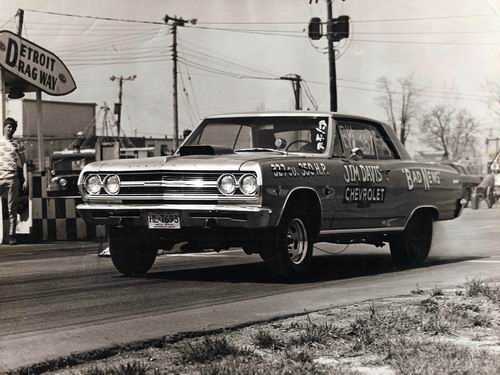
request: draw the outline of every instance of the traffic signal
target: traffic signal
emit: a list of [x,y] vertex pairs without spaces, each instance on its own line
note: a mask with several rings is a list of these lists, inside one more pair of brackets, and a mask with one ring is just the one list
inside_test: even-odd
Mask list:
[[313,40],[317,40],[321,39],[322,35],[322,25],[321,18],[317,17],[313,17],[310,21],[308,27],[308,34],[309,38]]
[[329,38],[335,42],[337,42],[341,40],[349,37],[349,16],[343,15],[336,18],[332,19],[332,21],[328,28],[328,34]]

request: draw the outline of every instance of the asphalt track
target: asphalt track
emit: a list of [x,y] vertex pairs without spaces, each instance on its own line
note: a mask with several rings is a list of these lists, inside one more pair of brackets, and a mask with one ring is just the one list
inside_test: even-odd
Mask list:
[[165,255],[158,257],[154,267],[145,277],[133,278],[122,277],[114,269],[109,258],[97,258],[95,249],[80,247],[61,249],[0,249],[0,372],[78,352],[184,332],[208,330],[268,319],[394,295],[408,294],[412,289],[453,286],[474,278],[500,279],[500,208],[468,210],[457,220],[435,224],[435,238],[431,256],[423,268],[399,271],[392,266],[388,249],[361,245],[342,246],[338,245],[317,244],[313,275],[297,283],[279,283],[271,278],[259,257],[246,255],[239,249],[216,253]]

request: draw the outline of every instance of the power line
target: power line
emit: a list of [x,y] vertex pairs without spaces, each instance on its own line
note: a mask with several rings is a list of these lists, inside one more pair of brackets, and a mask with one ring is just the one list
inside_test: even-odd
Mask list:
[[[489,14],[473,14],[469,15],[452,15],[440,16],[418,17],[394,18],[370,19],[354,19],[350,22],[358,23],[407,22],[437,20],[463,19],[474,18],[490,18],[496,16]],[[51,15],[100,20],[105,21],[122,22],[140,24],[145,24],[164,25],[164,22],[145,20],[130,19],[111,17],[104,17],[57,12],[37,10],[35,9],[24,9],[27,12],[37,13]],[[284,21],[278,22],[272,21],[262,22],[240,21],[219,21],[217,22],[197,22],[199,24],[240,25],[264,25],[268,24],[277,25],[287,25],[300,24],[304,25],[307,23],[303,21]]]
[[306,96],[312,105],[315,110],[318,110],[318,104],[313,94],[311,89],[306,80],[302,80],[304,84],[304,91],[306,95]]
[[198,119],[201,119],[201,111],[200,113],[198,102],[197,102],[195,93],[196,91],[194,88],[192,81],[192,78],[188,67],[184,65],[183,66],[187,74],[187,78],[189,83],[191,94],[192,99],[193,97],[193,101],[194,107],[198,116]]
[[458,42],[444,42],[424,41],[402,40],[387,40],[365,39],[359,39],[351,38],[350,40],[353,42],[363,43],[386,44],[403,44],[422,45],[459,46],[500,46],[500,43],[481,43],[469,42],[471,43],[466,42],[462,43]]
[[[355,19],[350,22],[362,23],[383,22],[403,22],[407,21],[409,22],[418,21],[437,20],[460,19],[474,18],[489,17],[489,18],[494,17],[490,14],[474,14],[470,15],[453,15],[441,16],[419,17],[397,18],[368,19]],[[198,22],[198,24],[207,25],[276,25],[282,25],[305,24],[305,21],[285,21],[281,22],[269,21],[254,22],[250,21],[218,21],[216,22]]]
[[250,79],[273,80],[279,80],[279,77],[261,76],[252,75],[244,74],[237,72],[225,70],[195,62],[194,62],[183,57],[178,58],[186,64],[196,69],[198,69],[212,72],[213,73],[218,73],[224,75],[230,76],[234,78],[245,79]]
[[163,22],[128,19],[121,18],[107,17],[103,17],[84,15],[80,15],[68,13],[55,12],[49,11],[44,11],[32,9],[23,9],[27,12],[38,13],[52,15],[69,17],[82,18],[99,20],[108,21],[121,22],[134,23],[147,24],[164,25]]
[[216,63],[223,65],[228,65],[237,67],[253,73],[266,74],[271,74],[269,73],[259,69],[255,69],[251,67],[241,64],[229,61],[229,60],[218,58],[217,57],[202,53],[192,52],[187,52],[183,51],[180,55],[185,55],[188,57],[199,58],[199,56],[203,56],[204,59],[212,60],[215,64]]
[[293,34],[280,32],[266,31],[267,32],[261,31],[256,31],[248,29],[243,29],[221,28],[212,27],[196,26],[190,26],[186,28],[194,30],[203,30],[220,31],[240,33],[249,34],[259,35],[276,36],[286,37],[297,38],[303,39],[307,37],[304,33],[300,34]]
[[184,81],[184,76],[183,74],[180,70],[179,73],[181,84],[182,90],[184,94],[186,105],[187,103],[187,111],[189,115],[192,119],[193,126],[196,124],[200,117],[196,112],[193,105],[192,105],[189,94]]
[[[244,64],[237,60],[235,60],[233,56],[228,56],[223,54],[218,51],[212,51],[204,46],[198,44],[191,41],[188,42],[181,39],[183,49],[187,49],[203,56],[210,58],[214,60],[218,60],[222,61],[245,68],[250,71],[262,74],[268,74],[273,76],[277,76],[280,74],[273,72],[269,72],[259,68],[248,65],[246,63]],[[187,43],[188,47],[185,46]]]
[[371,23],[394,22],[409,22],[420,21],[443,20],[457,19],[480,18],[490,18],[495,17],[490,14],[475,14],[471,15],[457,15],[441,16],[419,17],[395,18],[371,19],[367,19],[351,20],[351,22],[356,23]]

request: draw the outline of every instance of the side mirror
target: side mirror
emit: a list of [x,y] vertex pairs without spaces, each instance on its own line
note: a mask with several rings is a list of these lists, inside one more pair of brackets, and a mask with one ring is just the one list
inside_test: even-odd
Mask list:
[[285,148],[287,145],[287,143],[285,139],[281,138],[277,138],[274,143],[276,148],[276,149],[280,150]]
[[353,160],[358,160],[362,159],[364,155],[362,149],[358,147],[356,147],[351,150],[350,159]]

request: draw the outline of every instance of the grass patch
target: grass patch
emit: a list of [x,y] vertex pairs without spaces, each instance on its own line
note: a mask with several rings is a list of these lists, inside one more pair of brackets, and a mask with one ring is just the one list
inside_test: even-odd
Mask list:
[[391,341],[388,351],[388,354],[385,361],[396,369],[396,372],[405,375],[424,374],[422,375],[445,374],[464,374],[491,375],[500,373],[500,361],[494,356],[484,351],[474,351],[460,346],[456,346],[452,344],[428,341],[426,342],[415,340],[401,338]]
[[290,360],[282,360],[271,363],[249,363],[236,360],[230,360],[217,363],[211,364],[200,369],[200,375],[264,375],[272,374],[287,375],[302,375],[306,374],[311,375],[355,375],[360,373],[338,367],[324,367],[311,362],[307,363],[300,363]]
[[341,331],[335,326],[327,322],[318,324],[318,323],[313,322],[308,315],[305,323],[294,327],[294,328],[302,329],[298,336],[291,339],[288,344],[300,346],[315,343],[325,343],[328,339],[333,338],[339,337]]
[[105,368],[100,368],[95,366],[83,371],[82,375],[146,375],[148,370],[148,366],[144,363],[137,361],[128,363],[119,365],[120,366]]
[[478,279],[473,279],[467,282],[466,282],[465,286],[466,296],[471,297],[477,297],[482,296],[491,297],[493,293],[492,289],[490,287],[487,283],[482,280]]
[[220,359],[227,356],[233,356],[246,355],[250,354],[248,350],[242,350],[230,343],[225,336],[212,338],[207,336],[200,341],[192,343],[189,342],[179,347],[178,350],[181,356],[182,362],[187,363],[193,362],[196,363],[200,363]]
[[437,286],[432,289],[430,295],[431,293],[431,297],[442,296],[444,296],[443,290]]
[[283,347],[284,345],[281,339],[278,338],[268,331],[263,329],[261,329],[252,337],[252,341],[254,345],[260,348],[267,349],[274,349]]

